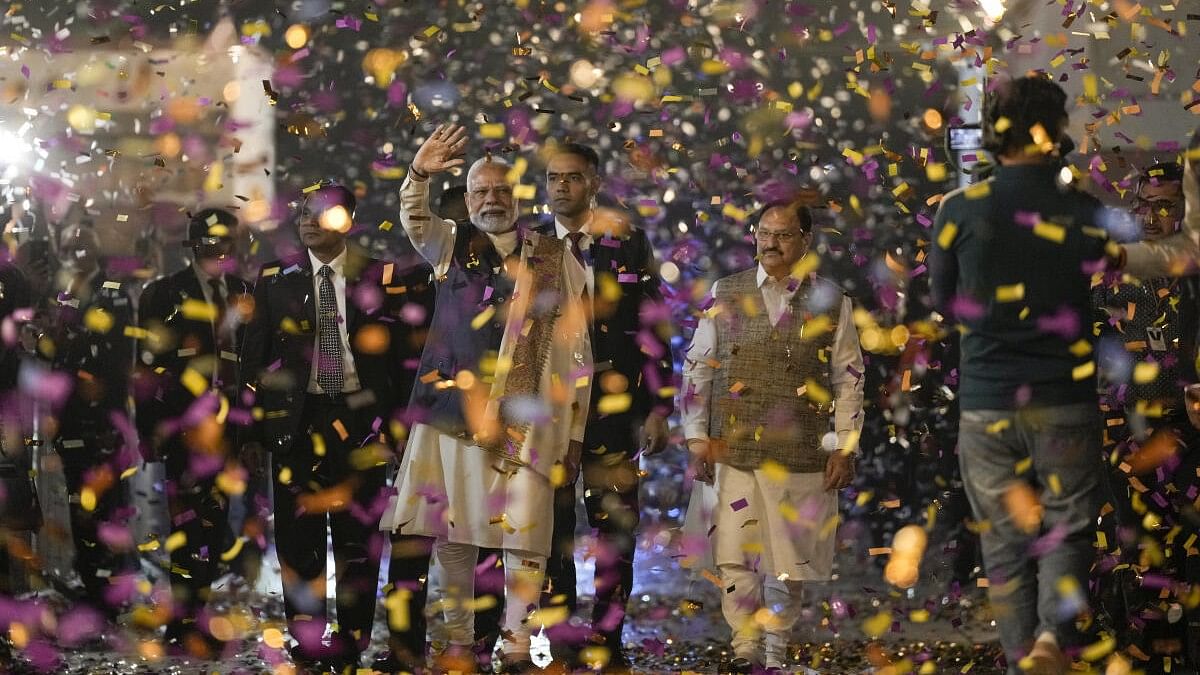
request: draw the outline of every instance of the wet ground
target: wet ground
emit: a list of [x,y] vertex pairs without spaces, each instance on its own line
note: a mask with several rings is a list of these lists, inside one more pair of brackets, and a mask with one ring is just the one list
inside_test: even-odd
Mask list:
[[[882,580],[882,557],[874,555],[861,519],[840,528],[835,581],[805,587],[804,611],[793,636],[792,655],[796,672],[843,673],[999,673],[996,635],[981,590],[969,582],[964,589],[950,581],[954,552],[936,532],[922,567],[920,584],[908,591],[897,590]],[[626,648],[638,672],[715,672],[730,634],[720,614],[720,591],[711,575],[681,568],[677,541],[684,497],[680,492],[671,493],[669,479],[644,487],[643,523],[636,563],[636,581],[625,634]],[[87,644],[70,648],[41,639],[32,630],[12,637],[24,645],[22,666],[57,673],[231,673],[288,672],[278,562],[270,552],[256,587],[232,589],[228,577],[216,589],[215,605],[229,640],[225,653],[217,660],[203,661],[162,656],[147,607],[125,614],[106,645]],[[58,633],[78,619],[53,592],[41,592],[42,620],[57,624]],[[581,599],[591,594],[590,535],[582,530],[578,556]],[[167,589],[160,572],[149,561],[142,566],[149,575],[141,590],[146,598]],[[153,486],[145,483],[135,499],[143,512],[155,511]],[[379,605],[374,644],[383,646],[386,634],[383,603]],[[549,655],[545,640],[536,640],[534,660],[545,665]],[[149,531],[162,525],[148,521],[141,526]],[[362,663],[369,667],[371,654]]]

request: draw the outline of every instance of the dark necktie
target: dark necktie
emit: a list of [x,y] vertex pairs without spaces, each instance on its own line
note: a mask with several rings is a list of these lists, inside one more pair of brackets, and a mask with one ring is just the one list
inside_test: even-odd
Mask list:
[[342,394],[344,384],[343,361],[343,351],[338,322],[338,309],[332,277],[333,271],[329,265],[323,265],[318,272],[320,277],[318,315],[318,339],[319,351],[317,359],[317,383],[324,393]]
[[[581,241],[586,235],[581,232],[571,232],[566,235],[572,253],[576,259],[583,267],[586,273],[589,268],[581,247]],[[593,310],[592,301],[588,284],[585,277],[581,300],[587,320],[590,334],[592,328],[593,316]]]
[[575,257],[586,270],[587,266],[581,247],[581,242],[585,234],[581,232],[571,232],[566,235],[570,243],[571,251]]
[[227,306],[226,301],[222,293],[222,286],[220,280],[215,278],[206,280],[210,290],[212,304],[216,310],[213,317],[213,335],[214,355],[217,360],[216,377],[216,387],[232,384],[236,376],[235,369],[230,361],[223,356],[223,352],[232,352],[232,341],[225,325]]
[[207,281],[210,289],[212,303],[216,309],[215,315],[213,320],[214,330],[214,335],[219,343],[224,332],[223,325],[227,308],[225,299],[223,296],[220,280],[214,278]]

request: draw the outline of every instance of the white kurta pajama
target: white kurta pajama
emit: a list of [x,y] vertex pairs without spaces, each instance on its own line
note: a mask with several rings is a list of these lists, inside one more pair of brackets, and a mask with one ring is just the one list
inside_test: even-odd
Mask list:
[[[587,273],[568,247],[563,247],[560,308],[537,390],[542,394],[514,407],[529,425],[514,461],[424,423],[413,427],[397,475],[394,505],[381,519],[381,529],[437,538],[440,559],[465,560],[478,547],[505,549],[508,594],[517,586],[534,589],[533,598],[539,592],[553,533],[553,474],[566,457],[571,440],[582,441],[589,403],[592,349],[579,301],[587,285]],[[442,220],[428,210],[425,182],[407,180],[401,190],[402,222],[416,249],[434,266],[435,275],[442,276],[451,263],[455,233],[453,221]],[[518,270],[517,286],[507,308],[505,333],[499,351],[496,386],[492,390],[493,400],[503,393],[505,364],[510,362],[525,321],[529,279]],[[505,642],[506,653],[528,653],[530,626],[521,624],[529,602],[507,602],[505,629],[516,637]],[[471,644],[472,613],[457,606],[445,614],[451,644]],[[446,588],[472,597],[473,565],[444,565]],[[524,270],[531,245],[519,241],[515,232],[489,237],[502,257],[522,245],[520,270]]]
[[[779,629],[767,632],[767,665],[777,667],[786,647],[787,633],[799,614],[799,582],[831,579],[838,511],[837,491],[823,489],[824,474],[743,470],[718,462],[712,487],[697,481],[693,489],[716,490],[711,543],[715,565],[720,569],[727,592],[723,594],[723,610],[735,634],[734,647],[738,655],[753,659],[758,649],[752,618],[755,608],[765,605],[775,612]],[[835,402],[833,419],[838,448],[843,448],[862,429],[863,362],[849,298],[841,298],[831,358],[830,377]],[[701,318],[685,359],[682,413],[685,436],[689,439],[708,439],[714,370],[711,362],[720,338],[712,317]],[[790,280],[774,281],[759,265],[757,281],[771,325],[777,325],[799,287],[788,288]]]

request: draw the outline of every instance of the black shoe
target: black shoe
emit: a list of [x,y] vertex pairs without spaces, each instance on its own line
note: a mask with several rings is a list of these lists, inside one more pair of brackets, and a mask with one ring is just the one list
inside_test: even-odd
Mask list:
[[510,660],[510,659],[502,655],[500,659],[500,667],[497,673],[512,674],[538,673],[542,670],[534,664],[532,660],[527,657],[523,657]]
[[387,675],[397,675],[405,673],[427,673],[426,663],[402,658],[394,652],[388,651],[380,654],[373,662],[371,666],[373,671]]
[[322,661],[321,666],[324,672],[328,672],[340,675],[354,675],[357,671],[359,667],[357,660],[351,661],[347,659],[339,658],[335,658]]
[[330,672],[330,667],[319,659],[307,654],[303,654],[293,651],[290,655],[296,671],[296,675],[323,675]]
[[617,648],[612,648],[609,653],[609,657],[607,662],[601,670],[605,673],[611,673],[616,675],[632,673],[632,665],[623,649]]
[[225,643],[202,630],[194,623],[173,622],[169,624],[163,639],[163,643],[169,655],[178,656],[184,656],[200,660],[219,661],[223,655]]
[[718,669],[718,674],[725,674],[748,675],[754,672],[754,664],[750,659],[742,657],[735,657],[729,660],[723,660]]

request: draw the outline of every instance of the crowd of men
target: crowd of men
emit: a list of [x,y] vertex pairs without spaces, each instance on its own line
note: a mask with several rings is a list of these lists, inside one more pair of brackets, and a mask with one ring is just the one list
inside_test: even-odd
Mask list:
[[[271,532],[280,564],[291,658],[303,673],[357,669],[371,644],[382,556],[391,551],[384,597],[390,637],[376,670],[489,670],[497,643],[504,672],[535,672],[530,637],[545,626],[556,670],[630,670],[622,637],[639,520],[639,457],[664,450],[677,411],[698,487],[717,494],[710,546],[723,584],[722,611],[733,635],[726,671],[785,670],[804,584],[832,578],[840,490],[852,484],[864,412],[864,365],[851,297],[817,272],[813,212],[795,197],[768,202],[751,218],[758,264],[714,282],[677,378],[669,345],[672,329],[650,239],[622,211],[598,207],[603,163],[591,147],[564,141],[544,155],[545,223],[523,223],[508,161],[496,155],[466,159],[467,130],[443,124],[419,146],[400,190],[400,223],[421,260],[385,262],[352,245],[356,194],[331,181],[306,189],[295,210],[296,252],[263,264],[254,283],[238,277],[237,218],[230,210],[207,208],[190,215],[187,268],[148,283],[134,304],[125,286],[106,277],[94,228],[74,225],[59,236],[60,272],[47,270],[47,252],[26,244],[0,269],[5,348],[2,364],[6,565],[30,563],[15,533],[36,530],[38,507],[28,481],[26,438],[47,438],[67,480],[80,603],[96,614],[92,637],[100,638],[136,597],[136,548],[122,482],[141,460],[165,463],[170,591],[161,619],[166,652],[218,659],[229,648],[209,602],[213,583],[227,568],[254,579]],[[1159,163],[1143,171],[1135,192],[1146,240],[1122,245],[1109,239],[1097,200],[1063,183],[1060,151],[1067,120],[1063,91],[1046,79],[1026,76],[999,88],[988,100],[985,135],[998,164],[992,178],[944,197],[928,252],[933,299],[947,326],[962,328],[960,459],[1010,672],[1065,673],[1084,640],[1093,570],[1147,569],[1143,531],[1166,530],[1172,596],[1195,617],[1196,542],[1197,399],[1197,341],[1196,234],[1200,229],[1195,147],[1184,164]],[[574,550],[578,488],[598,539],[593,614],[579,618]],[[1105,503],[1112,503],[1130,560],[1096,561],[1096,523]],[[336,616],[326,611],[327,541],[336,563]],[[430,205],[434,185],[464,168],[466,183]],[[1162,629],[1180,654],[1197,640],[1177,630],[1193,617]],[[1150,520],[1145,498],[1129,493],[1130,477],[1156,498]],[[1152,601],[1126,610],[1153,622]],[[426,626],[427,608],[438,608],[436,626]]]

